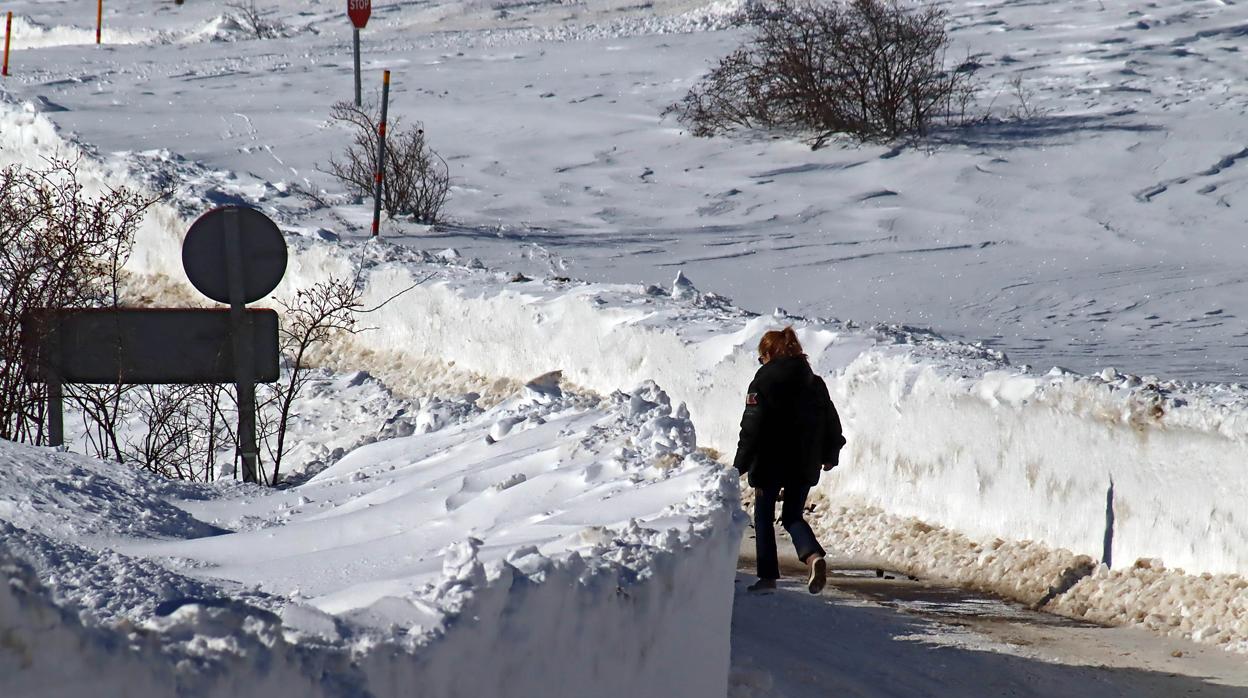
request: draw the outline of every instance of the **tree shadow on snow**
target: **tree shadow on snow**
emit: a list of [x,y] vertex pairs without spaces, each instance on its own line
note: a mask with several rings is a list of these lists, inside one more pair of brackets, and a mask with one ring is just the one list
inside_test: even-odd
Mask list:
[[992,120],[968,126],[934,131],[926,138],[929,144],[937,146],[946,145],[998,149],[1030,148],[1072,142],[1075,137],[1102,133],[1138,133],[1163,131],[1164,127],[1129,120],[1136,113],[1131,111],[1119,111],[1100,115],[1046,115],[1018,120]]

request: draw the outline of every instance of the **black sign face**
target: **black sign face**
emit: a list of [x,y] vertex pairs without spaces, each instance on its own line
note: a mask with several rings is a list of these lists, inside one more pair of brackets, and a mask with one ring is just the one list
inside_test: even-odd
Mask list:
[[[91,309],[42,311],[22,318],[22,340],[28,380],[45,382],[111,384],[165,384],[230,383],[236,380],[230,310],[192,309]],[[246,310],[252,326],[254,377],[259,382],[273,382],[279,378],[278,317],[274,310]]]
[[229,256],[227,248],[227,225],[237,225],[239,251],[244,297],[236,301],[243,303],[253,302],[272,292],[281,280],[287,265],[287,248],[281,232],[273,221],[257,210],[239,206],[227,206],[211,210],[196,220],[186,235],[182,250],[183,265],[188,278],[197,290],[213,300],[227,304],[232,302],[229,291]]

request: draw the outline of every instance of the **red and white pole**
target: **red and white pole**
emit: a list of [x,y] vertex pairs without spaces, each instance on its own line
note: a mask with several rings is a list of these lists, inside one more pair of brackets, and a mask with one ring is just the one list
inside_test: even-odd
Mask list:
[[0,68],[0,75],[5,76],[9,76],[9,65],[10,43],[12,28],[12,23],[13,13],[9,11],[6,18],[5,35],[2,70]]
[[385,168],[387,116],[388,110],[388,99],[390,84],[390,70],[384,70],[381,112],[379,128],[379,145],[375,178],[375,193],[374,214],[372,226],[372,237],[379,237],[379,232],[381,205],[384,188],[384,174]]

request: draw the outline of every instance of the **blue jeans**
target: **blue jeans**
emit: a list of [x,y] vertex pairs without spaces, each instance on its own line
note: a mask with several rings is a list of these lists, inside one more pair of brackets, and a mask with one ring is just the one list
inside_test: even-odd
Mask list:
[[[769,488],[755,488],[755,506],[754,515],[758,578],[775,580],[780,578],[778,558],[774,528],[775,506],[781,487]],[[810,487],[785,487],[780,522],[792,538],[799,560],[805,563],[811,555],[825,556],[825,551],[820,545],[808,523],[803,518],[804,508]]]

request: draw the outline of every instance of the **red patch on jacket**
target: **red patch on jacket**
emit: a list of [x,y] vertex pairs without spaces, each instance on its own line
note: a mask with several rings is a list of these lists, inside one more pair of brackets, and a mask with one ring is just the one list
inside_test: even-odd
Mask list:
[[757,393],[747,393],[746,404],[748,406],[754,405],[758,405]]

